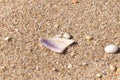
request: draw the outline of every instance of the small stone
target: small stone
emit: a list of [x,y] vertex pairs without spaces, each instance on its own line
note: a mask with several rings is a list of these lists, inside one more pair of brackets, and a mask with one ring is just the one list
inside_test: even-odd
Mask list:
[[97,73],[96,76],[97,78],[101,78],[103,76],[101,74]]
[[59,72],[59,70],[55,68],[52,68],[53,71],[58,72]]
[[83,61],[82,66],[84,66],[88,65],[85,61],[84,63]]
[[107,46],[104,48],[104,51],[107,53],[116,53],[118,50],[118,46],[112,44]]
[[88,40],[92,40],[93,38],[90,36],[86,36],[87,41]]
[[74,4],[78,3],[78,0],[72,0],[73,5]]
[[75,53],[71,53],[70,55],[71,57],[75,57],[77,55]]
[[71,38],[70,34],[66,33],[64,33],[63,36],[64,38],[69,39]]
[[15,32],[18,32],[18,29],[15,29]]
[[61,38],[63,36],[59,34],[54,37],[56,38]]
[[72,64],[68,64],[67,68],[68,66],[68,69],[70,69],[72,68]]
[[52,68],[52,71],[55,71],[56,68]]
[[116,74],[119,75],[120,75],[120,67],[118,68],[117,69]]
[[11,39],[11,37],[7,37],[3,40],[8,41],[12,40]]
[[110,69],[112,72],[117,70],[117,67],[114,65],[110,65],[110,67],[109,65]]
[[55,24],[54,27],[57,28],[60,26],[57,24]]

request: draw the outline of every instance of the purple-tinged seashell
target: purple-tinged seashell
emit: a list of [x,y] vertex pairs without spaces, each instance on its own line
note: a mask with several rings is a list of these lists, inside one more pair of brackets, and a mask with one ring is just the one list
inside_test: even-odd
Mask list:
[[61,53],[62,52],[71,44],[74,42],[74,41],[70,39],[57,38],[54,38],[50,39],[40,39],[40,41],[44,46],[53,51]]

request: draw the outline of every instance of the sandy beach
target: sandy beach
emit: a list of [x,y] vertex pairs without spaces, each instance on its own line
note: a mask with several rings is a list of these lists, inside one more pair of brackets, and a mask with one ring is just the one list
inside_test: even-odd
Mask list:
[[[110,44],[114,44],[120,47],[120,0],[78,0],[78,3],[72,4],[71,0],[0,0],[0,80],[120,80],[120,50],[115,54],[104,53],[104,47]],[[70,46],[66,49],[64,53],[57,53],[48,49],[41,44],[39,40],[41,38],[51,38],[58,34],[68,32],[72,37],[72,38],[77,43]],[[86,35],[92,38],[90,40],[86,39]]]

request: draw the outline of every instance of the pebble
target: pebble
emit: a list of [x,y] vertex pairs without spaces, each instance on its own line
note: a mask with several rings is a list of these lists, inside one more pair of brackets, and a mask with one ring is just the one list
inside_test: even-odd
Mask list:
[[66,33],[64,33],[63,36],[64,38],[69,39],[71,38],[70,34]]
[[112,44],[107,46],[104,48],[104,51],[107,53],[116,53],[118,50],[118,46]]
[[86,36],[87,41],[88,40],[92,40],[93,38],[90,36]]
[[84,66],[88,65],[85,61],[84,63],[83,61],[82,66]]
[[72,68],[72,64],[68,64],[67,68],[68,66],[68,69],[70,69]]
[[96,76],[97,78],[101,78],[103,76],[99,73],[97,73]]
[[112,72],[117,70],[117,67],[114,65],[109,65],[110,69]]
[[71,53],[70,56],[74,58],[76,55],[75,53]]
[[63,36],[59,34],[54,37],[56,38],[61,38]]
[[59,72],[59,70],[55,68],[52,68],[53,71],[58,72]]
[[77,0],[72,0],[72,3],[75,4],[79,1]]
[[120,67],[118,68],[117,69],[116,74],[119,75],[120,75]]
[[6,41],[10,41],[11,39],[12,38],[7,36],[4,40]]
[[15,29],[15,32],[18,32],[18,29]]
[[59,26],[59,24],[55,24],[54,27],[58,28]]

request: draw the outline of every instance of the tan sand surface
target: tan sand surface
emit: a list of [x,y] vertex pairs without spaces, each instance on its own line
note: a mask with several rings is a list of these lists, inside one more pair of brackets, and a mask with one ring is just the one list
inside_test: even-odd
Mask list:
[[[120,51],[116,54],[108,54],[104,52],[104,48],[106,45],[113,44],[120,46],[120,0],[78,0],[78,4],[72,4],[70,0],[0,0],[0,80],[120,80]],[[67,32],[74,37],[72,38],[78,43],[72,45],[68,47],[66,51],[62,54],[57,53],[50,50],[41,45],[38,38],[48,38],[53,37],[58,34],[62,33]],[[115,71],[111,71],[109,66],[114,64],[118,69]],[[87,35],[93,38],[90,40],[85,40]],[[5,41],[6,37],[9,37],[8,41]]]

